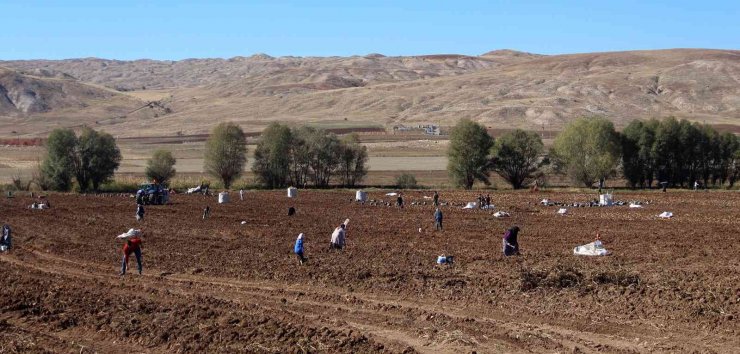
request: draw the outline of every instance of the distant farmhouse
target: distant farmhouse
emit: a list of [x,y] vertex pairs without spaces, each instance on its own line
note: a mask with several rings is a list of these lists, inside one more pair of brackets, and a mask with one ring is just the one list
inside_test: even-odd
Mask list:
[[422,125],[419,125],[415,127],[411,127],[403,125],[397,125],[393,126],[393,134],[415,134],[422,133],[428,135],[434,135],[436,136],[441,135],[441,130],[439,125],[431,124],[426,124]]

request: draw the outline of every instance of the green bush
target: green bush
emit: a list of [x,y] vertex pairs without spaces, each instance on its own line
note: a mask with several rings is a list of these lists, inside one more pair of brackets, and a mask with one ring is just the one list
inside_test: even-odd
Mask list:
[[404,173],[396,177],[396,186],[401,189],[414,189],[418,188],[418,184],[416,179],[414,175],[408,173]]

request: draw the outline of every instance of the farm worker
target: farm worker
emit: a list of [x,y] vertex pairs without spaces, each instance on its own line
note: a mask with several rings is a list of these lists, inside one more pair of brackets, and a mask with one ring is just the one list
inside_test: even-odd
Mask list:
[[330,249],[337,249],[342,250],[345,245],[345,225],[342,223],[336,228],[332,234],[331,238]]
[[297,238],[294,247],[294,252],[296,255],[299,261],[299,265],[303,265],[306,259],[304,257],[303,239],[304,235],[303,233],[300,233]]
[[519,255],[519,249],[518,242],[517,238],[519,230],[520,230],[518,226],[514,226],[509,229],[504,233],[503,240],[503,252],[505,256]]
[[243,201],[244,199],[244,190],[242,189],[241,188],[239,192],[240,198],[240,200]]
[[203,211],[203,214],[202,219],[204,219],[204,220],[209,217],[210,213],[210,207],[208,206],[206,206]]
[[437,191],[435,191],[433,197],[433,204],[435,207],[439,206],[439,195]]
[[700,185],[698,180],[697,179],[694,183],[694,190],[697,191]]
[[145,212],[144,208],[142,204],[137,204],[136,216],[136,220],[138,221],[142,221],[144,217]]
[[5,223],[2,227],[2,234],[0,238],[0,246],[2,246],[7,250],[11,249],[12,247],[12,240],[11,229],[9,225]]
[[438,208],[437,207],[434,214],[435,224],[435,229],[437,230],[441,230],[443,229],[442,225],[443,219],[443,215],[440,209]]
[[487,207],[490,207],[491,203],[490,205],[491,199],[490,194],[486,194],[488,195],[485,198],[485,203]]
[[397,197],[397,204],[396,202],[397,207],[402,208],[403,208],[403,203],[404,203],[401,192],[399,193]]
[[142,256],[141,251],[142,241],[141,236],[138,235],[126,240],[123,249],[123,258],[120,275],[122,276],[125,275],[130,254],[134,253],[137,260],[138,272],[141,276],[142,272]]

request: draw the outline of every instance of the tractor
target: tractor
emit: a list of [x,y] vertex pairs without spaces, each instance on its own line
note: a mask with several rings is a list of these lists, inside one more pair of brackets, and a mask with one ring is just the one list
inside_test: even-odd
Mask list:
[[163,205],[168,203],[169,199],[169,192],[167,188],[158,183],[142,183],[140,187],[136,194],[136,200],[137,204],[150,205]]

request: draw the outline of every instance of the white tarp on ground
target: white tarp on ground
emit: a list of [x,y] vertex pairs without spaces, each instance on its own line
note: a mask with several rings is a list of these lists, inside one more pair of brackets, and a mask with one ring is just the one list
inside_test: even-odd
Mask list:
[[548,205],[549,203],[549,199],[543,199],[540,203],[543,205]]
[[368,197],[367,196],[367,192],[359,190],[356,192],[355,200],[358,201],[367,201]]
[[396,196],[399,194],[395,192],[389,192],[391,193],[386,193],[386,196]]
[[289,198],[293,198],[297,197],[298,189],[294,187],[289,187],[287,190],[287,195]]
[[659,217],[662,218],[672,218],[674,213],[665,211],[666,212],[664,212],[657,216]]
[[141,234],[141,230],[131,228],[133,229],[129,229],[126,233],[121,234],[116,237],[119,239],[127,239],[136,236],[140,236]]
[[505,217],[510,217],[510,214],[504,211],[499,211],[493,214],[493,216],[498,218]]
[[226,192],[220,192],[218,195],[218,203],[221,204],[229,203],[230,202],[230,198],[228,193]]
[[594,256],[604,256],[609,254],[610,252],[605,249],[601,241],[597,240],[597,241],[584,245],[575,247],[573,251],[575,255]]
[[477,203],[475,202],[468,202],[467,205],[462,208],[465,209],[472,209],[477,208]]
[[629,208],[643,208],[643,206],[638,204],[631,203],[629,206]]
[[201,186],[196,186],[198,187],[190,188],[187,190],[187,194],[189,194],[196,193],[201,191]]
[[567,209],[565,208],[560,208],[557,212],[558,214],[563,215],[567,214]]

